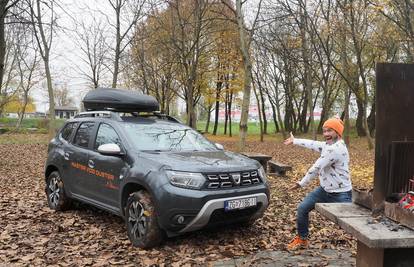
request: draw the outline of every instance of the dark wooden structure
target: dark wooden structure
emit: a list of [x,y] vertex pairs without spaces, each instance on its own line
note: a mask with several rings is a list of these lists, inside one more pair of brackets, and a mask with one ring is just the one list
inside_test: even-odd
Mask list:
[[402,192],[408,185],[409,179],[413,178],[414,174],[414,84],[414,64],[394,64],[378,63],[376,69],[376,121],[375,170],[374,181],[373,204],[373,211],[377,212],[382,211],[385,199],[389,194]]
[[279,176],[285,176],[287,171],[291,171],[292,169],[292,167],[286,164],[272,160],[269,160],[268,163],[268,170],[269,174],[273,174]]
[[[358,239],[357,248],[357,267],[397,267],[414,266],[414,231],[396,224],[390,228],[390,223],[375,222],[372,216],[383,212],[385,200],[393,193],[408,192],[410,181],[414,175],[414,125],[412,116],[414,115],[414,64],[393,64],[379,63],[376,67],[376,118],[375,122],[376,136],[374,186],[372,196],[372,211],[368,209],[363,211],[361,206],[351,203],[321,203],[316,205],[319,212],[339,225],[346,231]],[[391,210],[392,214],[397,215],[398,210]],[[363,192],[359,192],[361,198]],[[349,212],[344,212],[347,208]],[[366,196],[369,197],[369,191]]]
[[266,172],[267,170],[267,165],[268,161],[273,157],[271,156],[259,153],[253,152],[241,152],[241,154],[245,156],[258,161],[263,167]]

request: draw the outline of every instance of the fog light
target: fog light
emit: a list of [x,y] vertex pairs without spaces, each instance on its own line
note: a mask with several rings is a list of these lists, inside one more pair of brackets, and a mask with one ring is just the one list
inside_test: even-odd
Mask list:
[[184,216],[180,215],[176,215],[174,219],[178,224],[183,224],[185,220]]

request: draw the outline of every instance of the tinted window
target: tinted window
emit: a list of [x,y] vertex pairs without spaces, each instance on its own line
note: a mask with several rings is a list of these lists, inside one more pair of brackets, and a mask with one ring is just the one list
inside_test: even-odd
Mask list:
[[72,133],[76,128],[78,124],[76,121],[76,123],[74,122],[75,123],[70,123],[66,124],[62,130],[61,129],[60,137],[65,140],[68,141]]
[[78,130],[74,139],[74,144],[83,147],[88,147],[89,142],[92,132],[94,125],[94,123],[92,122],[84,122],[86,123],[82,123],[78,129]]
[[200,134],[191,128],[180,124],[165,124],[161,123],[153,124],[145,124],[125,123],[123,125],[138,151],[139,150],[176,151],[217,151],[217,148]]
[[97,149],[100,145],[113,143],[114,144],[118,144],[121,148],[121,145],[120,138],[112,127],[106,124],[101,124],[98,131],[96,139],[94,148]]

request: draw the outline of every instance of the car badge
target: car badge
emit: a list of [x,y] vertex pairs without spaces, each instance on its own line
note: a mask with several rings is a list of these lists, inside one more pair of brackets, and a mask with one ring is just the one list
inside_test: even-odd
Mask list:
[[235,185],[239,185],[241,181],[241,175],[238,173],[234,173],[236,174],[231,174],[231,177]]

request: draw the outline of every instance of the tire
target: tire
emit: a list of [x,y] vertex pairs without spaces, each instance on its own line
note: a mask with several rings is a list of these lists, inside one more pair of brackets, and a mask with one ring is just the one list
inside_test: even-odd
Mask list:
[[133,193],[129,196],[126,206],[126,222],[128,237],[131,242],[134,246],[146,249],[158,246],[163,240],[163,232],[159,227],[155,210],[152,200],[148,192],[144,191],[140,191]]
[[45,188],[48,204],[50,208],[56,211],[63,211],[69,209],[71,205],[71,199],[66,196],[64,184],[62,180],[58,171],[53,171],[48,177],[46,181],[46,188]]

